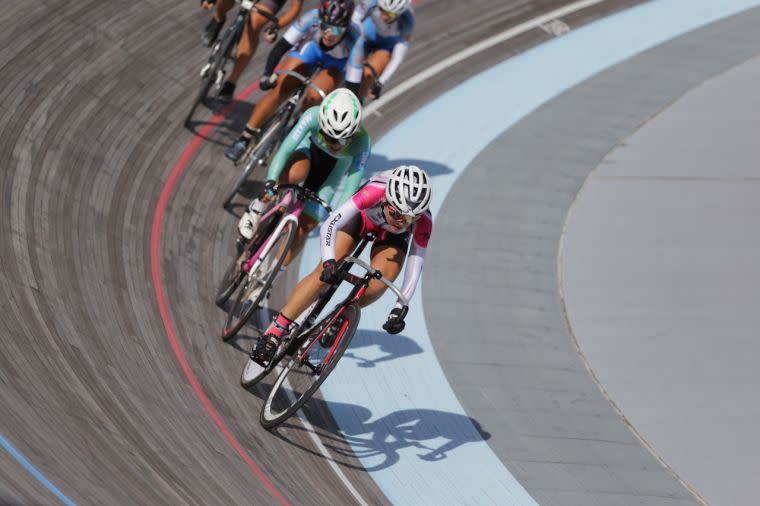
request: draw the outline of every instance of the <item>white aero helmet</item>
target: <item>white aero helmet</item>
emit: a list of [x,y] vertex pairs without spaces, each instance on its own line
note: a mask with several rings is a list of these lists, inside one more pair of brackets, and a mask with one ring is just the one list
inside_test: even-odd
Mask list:
[[416,217],[424,213],[430,206],[432,190],[428,175],[419,167],[412,165],[403,165],[393,169],[386,184],[385,192],[386,200],[404,215]]
[[406,11],[410,5],[411,0],[378,0],[378,7],[384,11],[398,15],[399,15]]
[[358,99],[354,93],[345,88],[338,88],[327,95],[321,104],[319,112],[319,122],[321,130],[329,136],[335,139],[343,139],[348,138],[354,135],[361,124],[362,118],[362,108]]

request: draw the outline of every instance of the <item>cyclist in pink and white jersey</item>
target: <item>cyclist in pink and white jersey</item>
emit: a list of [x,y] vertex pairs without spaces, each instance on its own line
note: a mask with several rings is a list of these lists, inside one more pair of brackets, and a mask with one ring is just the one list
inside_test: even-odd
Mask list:
[[[282,336],[290,330],[291,325],[304,323],[293,320],[300,315],[305,316],[309,307],[318,297],[325,284],[337,282],[338,262],[350,254],[364,235],[373,232],[377,236],[371,250],[371,265],[392,282],[397,278],[408,256],[408,261],[401,290],[406,299],[410,299],[420,279],[428,242],[432,232],[432,216],[429,210],[432,188],[427,174],[418,167],[405,165],[380,173],[374,177],[328,217],[320,228],[321,255],[322,263],[298,283],[286,304],[267,329],[251,352],[251,359],[263,365],[270,360]],[[397,334],[405,328],[404,318],[408,309],[398,300],[383,327],[388,333]],[[378,280],[372,280],[359,302],[363,308],[382,296],[387,287]]]

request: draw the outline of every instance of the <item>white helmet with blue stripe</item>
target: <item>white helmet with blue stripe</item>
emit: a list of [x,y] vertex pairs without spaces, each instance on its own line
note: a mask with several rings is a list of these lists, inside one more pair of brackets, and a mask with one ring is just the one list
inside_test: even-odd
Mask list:
[[411,0],[378,0],[378,7],[382,10],[394,14],[399,15],[406,11],[411,4]]

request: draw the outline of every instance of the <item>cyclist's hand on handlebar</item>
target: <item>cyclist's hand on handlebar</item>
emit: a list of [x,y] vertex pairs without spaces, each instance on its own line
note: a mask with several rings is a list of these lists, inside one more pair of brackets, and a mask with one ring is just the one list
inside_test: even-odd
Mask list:
[[404,319],[408,311],[408,306],[402,306],[404,307],[392,309],[385,324],[383,324],[383,329],[390,334],[397,334],[405,328],[405,323]]
[[320,281],[330,284],[335,284],[339,281],[338,274],[338,269],[339,267],[337,261],[333,259],[323,262],[322,267],[322,271],[320,275]]
[[216,4],[216,0],[201,0],[200,4],[202,8],[206,9],[210,9]]
[[370,96],[374,99],[378,99],[380,96],[382,92],[383,84],[378,80],[376,80],[373,85],[371,89]]
[[278,29],[276,24],[270,21],[265,27],[263,31],[264,35],[264,39],[269,43],[273,43],[276,39],[278,34]]
[[259,84],[260,89],[264,91],[272,89],[276,86],[277,79],[275,75],[267,75],[265,74],[260,77]]

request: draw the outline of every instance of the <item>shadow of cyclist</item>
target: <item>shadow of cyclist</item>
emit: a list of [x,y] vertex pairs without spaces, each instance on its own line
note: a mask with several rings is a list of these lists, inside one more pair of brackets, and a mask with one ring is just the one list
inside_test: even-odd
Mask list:
[[440,163],[427,160],[411,158],[404,158],[390,159],[381,153],[373,152],[371,155],[368,163],[371,173],[365,175],[368,177],[382,171],[394,168],[400,165],[415,165],[423,169],[426,173],[432,177],[449,174],[455,172],[449,167]]
[[[226,147],[236,140],[239,134],[243,129],[256,103],[241,101],[234,101],[224,106],[216,105],[199,108],[195,118],[189,121],[185,126],[187,130],[196,135],[200,134],[204,127],[213,123],[216,127],[203,139],[207,142]],[[222,116],[212,123],[212,118],[218,115]]]
[[[491,437],[475,419],[459,414],[429,409],[416,409],[400,410],[371,421],[372,415],[370,410],[359,405],[328,401],[318,398],[313,398],[304,406],[303,411],[328,449],[333,453],[336,461],[338,456],[348,457],[353,454],[362,459],[363,467],[370,472],[391,467],[401,459],[401,453],[420,460],[432,462],[446,459],[450,453],[465,444],[487,440]],[[276,430],[275,432],[280,439],[311,453],[318,454]],[[300,423],[291,420],[282,426],[289,429],[305,430]],[[348,462],[339,462],[350,467],[358,467]],[[335,420],[341,420],[339,429]]]
[[[380,363],[393,360],[399,358],[422,353],[423,349],[412,339],[401,334],[395,335],[390,335],[383,331],[359,330],[351,342],[350,346],[344,354],[343,360],[349,359],[357,361],[357,367],[368,368],[372,368]],[[376,347],[383,355],[376,358],[369,358],[369,348]]]

